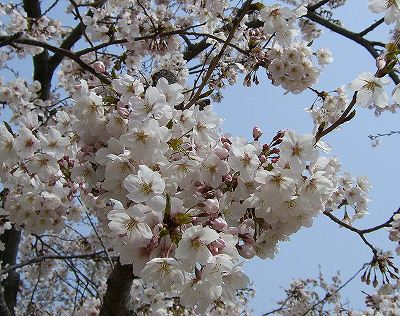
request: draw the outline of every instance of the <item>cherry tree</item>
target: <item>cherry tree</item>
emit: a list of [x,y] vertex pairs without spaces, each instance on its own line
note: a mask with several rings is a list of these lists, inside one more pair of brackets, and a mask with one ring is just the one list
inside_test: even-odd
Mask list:
[[[398,69],[400,0],[370,0],[364,4],[380,18],[358,33],[346,29],[334,17],[335,8],[346,5],[345,0],[280,1],[274,4],[251,1],[171,0],[25,0],[0,4],[0,68],[8,78],[0,80],[1,116],[7,119],[0,125],[1,233],[0,256],[0,315],[237,315],[250,313],[247,305],[253,294],[251,282],[242,269],[243,262],[252,258],[273,259],[280,245],[303,227],[311,227],[316,216],[324,216],[360,237],[360,243],[371,249],[371,256],[354,277],[361,274],[361,280],[376,289],[367,294],[367,306],[359,314],[395,315],[399,311],[398,273],[393,254],[374,245],[368,235],[387,228],[389,239],[397,244],[396,253],[400,254],[400,210],[393,210],[385,222],[368,228],[359,228],[358,223],[367,213],[371,185],[367,177],[343,172],[338,158],[330,155],[324,136],[351,123],[357,107],[371,108],[378,115],[385,111],[396,111],[400,103]],[[251,140],[221,131],[222,120],[213,110],[223,98],[224,89],[234,84],[260,85],[294,94],[310,89],[317,99],[308,111],[314,123],[309,134],[300,134],[285,125],[270,139],[264,139],[262,129],[254,127]],[[367,49],[377,67],[376,73],[363,72],[350,83],[320,91],[314,87],[325,65],[334,61],[328,48],[313,49],[324,27]],[[341,301],[340,290],[348,284],[335,276],[330,284],[321,274],[318,279],[297,280],[290,285],[278,308],[268,313],[288,315],[353,314]],[[367,39],[368,35],[384,23],[394,28],[388,43]],[[27,64],[26,60],[32,60],[33,77],[22,78]],[[375,141],[380,135],[370,135]]]

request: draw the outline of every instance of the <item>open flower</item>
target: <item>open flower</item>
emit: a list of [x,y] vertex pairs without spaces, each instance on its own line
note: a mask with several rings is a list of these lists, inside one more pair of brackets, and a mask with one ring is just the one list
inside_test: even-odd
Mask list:
[[372,73],[364,72],[357,77],[354,81],[350,83],[349,88],[354,91],[357,91],[357,96],[356,103],[363,107],[367,107],[371,105],[374,105],[380,108],[385,108],[388,104],[388,98],[382,86],[389,84],[390,80],[386,78],[379,78],[375,77]]
[[142,209],[143,205],[136,205],[125,210],[121,202],[116,200],[112,200],[114,203],[114,209],[108,213],[107,218],[111,221],[108,225],[112,231],[119,235],[126,236],[133,240],[140,239],[150,239],[153,237],[152,232],[150,228],[145,221],[145,215]]
[[165,188],[165,183],[158,172],[153,171],[145,165],[140,165],[139,170],[137,175],[130,175],[125,178],[124,183],[125,188],[129,191],[128,198],[137,203],[145,202],[158,196],[162,194]]
[[214,230],[208,227],[203,227],[200,225],[197,226],[194,226],[187,229],[184,232],[175,253],[176,254],[176,258],[181,260],[188,264],[188,266],[193,266],[197,262],[204,265],[212,261],[213,256],[209,249],[207,245],[213,242],[219,238],[219,234]]

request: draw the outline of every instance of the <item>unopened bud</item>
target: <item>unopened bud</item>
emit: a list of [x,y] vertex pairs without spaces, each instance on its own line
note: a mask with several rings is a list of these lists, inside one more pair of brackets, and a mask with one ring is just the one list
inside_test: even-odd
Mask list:
[[253,135],[254,140],[256,140],[257,141],[262,135],[263,134],[260,128],[256,126],[253,129],[252,133]]
[[117,105],[117,111],[120,116],[120,117],[125,119],[129,117],[129,111],[123,104],[119,102]]
[[260,154],[259,159],[261,163],[265,163],[267,160],[266,156],[265,155],[261,155]]
[[98,73],[104,73],[105,71],[105,67],[104,63],[100,61],[96,61],[93,65],[94,70]]
[[239,228],[235,227],[229,227],[226,229],[227,233],[228,233],[232,235],[238,235],[239,233]]
[[224,176],[223,179],[226,184],[228,184],[232,182],[233,178],[231,174],[228,174]]
[[250,259],[254,257],[255,255],[255,251],[253,247],[249,245],[242,245],[244,246],[239,246],[238,251],[241,256],[247,259]]
[[225,148],[221,147],[219,147],[214,150],[215,155],[216,155],[222,160],[226,159],[229,155],[229,151]]
[[376,59],[376,66],[378,70],[383,70],[386,65],[386,59],[384,54],[379,55]]
[[228,226],[225,220],[221,218],[215,218],[211,223],[213,228],[216,230],[222,231],[226,229]]

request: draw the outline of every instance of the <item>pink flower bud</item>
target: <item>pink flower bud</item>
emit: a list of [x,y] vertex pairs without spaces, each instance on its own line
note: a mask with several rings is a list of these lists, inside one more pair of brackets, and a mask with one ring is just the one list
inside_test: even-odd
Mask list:
[[218,238],[217,240],[211,243],[211,245],[220,250],[222,250],[226,245],[226,243],[222,238]]
[[226,159],[229,155],[229,151],[225,148],[221,147],[214,149],[214,153],[222,160]]
[[252,133],[253,135],[254,140],[258,140],[262,135],[263,134],[260,128],[256,126],[253,129]]
[[117,105],[117,111],[121,118],[127,119],[128,118],[130,113],[129,110],[130,109],[125,108],[125,106],[121,103],[119,102]]
[[213,214],[218,213],[219,209],[219,203],[217,199],[208,199],[204,201],[204,210],[209,214]]
[[223,177],[224,182],[228,184],[232,182],[233,178],[231,174],[228,174]]
[[241,256],[247,259],[250,259],[254,257],[255,255],[255,251],[253,247],[249,245],[242,245],[244,246],[239,246],[238,251]]
[[59,160],[58,163],[60,167],[67,168],[68,166],[68,162],[65,160]]
[[376,59],[376,67],[379,69],[377,70],[382,70],[386,65],[386,59],[384,54],[379,55]]
[[280,149],[278,148],[273,148],[271,151],[272,154],[279,154],[280,153]]
[[261,163],[265,163],[267,160],[266,156],[265,155],[261,155],[260,154],[259,159]]
[[235,227],[228,227],[226,230],[227,233],[234,235],[238,235],[239,233],[239,228]]
[[224,142],[223,144],[223,148],[224,148],[229,151],[230,151],[231,147],[231,146],[228,142]]
[[279,139],[284,137],[285,131],[279,130],[281,131],[278,131],[276,135],[273,137],[273,141],[275,141]]
[[216,218],[211,222],[212,226],[215,230],[224,231],[228,226],[225,220],[221,218]]
[[255,242],[253,236],[251,234],[247,233],[243,236],[243,242],[244,240],[245,244],[252,245],[254,245]]
[[105,67],[104,63],[100,61],[96,61],[93,65],[94,70],[98,73],[104,73],[105,71]]
[[214,256],[218,254],[218,248],[214,247],[212,244],[208,246],[209,249],[212,255],[214,255]]
[[193,216],[191,219],[191,223],[194,225],[196,225],[200,223],[200,221],[197,217]]
[[83,89],[81,88],[83,88],[81,84],[76,84],[75,86],[74,84],[74,89],[75,91],[79,91]]

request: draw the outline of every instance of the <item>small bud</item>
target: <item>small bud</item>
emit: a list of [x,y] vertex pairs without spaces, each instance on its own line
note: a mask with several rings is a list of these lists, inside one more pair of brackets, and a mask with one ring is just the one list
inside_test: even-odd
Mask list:
[[122,103],[118,102],[117,107],[117,111],[121,118],[127,119],[128,118],[130,113],[129,112],[129,111]]
[[247,259],[250,259],[254,257],[255,255],[255,251],[253,247],[249,245],[238,246],[238,251],[241,256]]
[[224,231],[228,226],[225,220],[221,218],[216,218],[211,222],[213,229],[221,231]]
[[256,126],[253,129],[252,133],[253,135],[254,140],[257,141],[262,135],[263,134],[260,128]]
[[234,235],[238,235],[239,233],[239,228],[235,227],[228,227],[226,231],[227,231],[227,233]]
[[93,65],[94,70],[98,73],[104,73],[105,71],[105,67],[104,63],[100,61],[96,61]]
[[379,55],[376,59],[376,66],[378,70],[381,70],[385,68],[386,64],[386,58],[384,54]]
[[222,160],[226,159],[229,155],[229,151],[225,148],[219,147],[215,149],[214,152],[218,157]]
[[233,180],[233,178],[231,174],[228,174],[224,176],[223,179],[226,184],[228,184],[232,182]]

